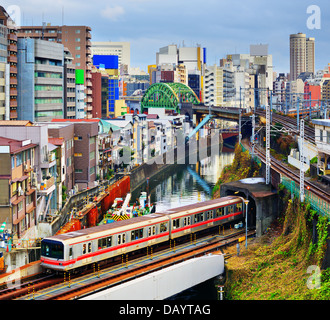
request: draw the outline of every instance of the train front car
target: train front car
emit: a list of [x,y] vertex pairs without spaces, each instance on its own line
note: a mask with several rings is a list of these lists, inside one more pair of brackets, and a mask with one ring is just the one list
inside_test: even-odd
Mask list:
[[53,270],[57,270],[59,271],[63,270],[64,256],[64,246],[63,242],[57,240],[53,240],[48,238],[46,238],[41,241],[41,257],[40,259],[41,263],[41,267],[47,271]]

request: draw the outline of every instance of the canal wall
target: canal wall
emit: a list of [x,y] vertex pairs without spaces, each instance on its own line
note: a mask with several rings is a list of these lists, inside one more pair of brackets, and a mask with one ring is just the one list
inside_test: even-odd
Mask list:
[[183,164],[194,164],[198,161],[207,157],[211,154],[219,154],[223,146],[221,139],[218,144],[211,144],[211,137],[207,136],[206,138],[200,138],[199,143],[202,147],[198,149],[196,141],[192,140],[192,142],[183,146],[179,148],[175,148],[163,154],[153,158],[147,162],[137,167],[132,169],[130,173],[130,181],[131,193],[138,188],[149,179],[158,174],[164,172],[168,169]]

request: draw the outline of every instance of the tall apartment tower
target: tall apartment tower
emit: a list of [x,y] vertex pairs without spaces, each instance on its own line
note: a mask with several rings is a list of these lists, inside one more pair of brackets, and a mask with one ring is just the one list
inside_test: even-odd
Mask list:
[[56,42],[63,44],[70,52],[72,54],[73,60],[76,70],[80,69],[84,71],[85,101],[85,112],[86,118],[92,118],[92,92],[91,71],[92,67],[91,50],[91,28],[87,26],[52,26],[48,23],[47,25],[39,26],[21,26],[18,30],[17,36],[20,38],[34,38]]
[[11,120],[17,120],[17,33],[15,24],[4,8],[0,5],[0,64],[1,74],[0,78],[3,84],[5,89],[0,88],[0,101],[2,95],[7,97],[0,104],[0,119]]
[[306,71],[309,72],[315,73],[315,38],[308,37],[310,38],[306,38]]
[[297,34],[291,34],[290,37],[290,80],[293,81],[297,79],[300,73],[308,71],[314,73],[315,57],[315,38],[306,38],[306,34],[299,33]]

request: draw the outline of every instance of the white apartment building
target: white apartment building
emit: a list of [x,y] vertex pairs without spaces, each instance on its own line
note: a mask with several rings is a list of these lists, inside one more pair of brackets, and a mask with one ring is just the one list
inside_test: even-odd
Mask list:
[[212,65],[214,66],[207,66],[205,70],[204,85],[204,104],[207,106],[222,106],[223,104],[223,69],[216,65]]
[[118,60],[119,66],[122,65],[127,65],[128,70],[130,67],[130,43],[128,42],[120,42],[106,41],[104,42],[92,41],[92,48],[91,46],[92,55],[118,55]]

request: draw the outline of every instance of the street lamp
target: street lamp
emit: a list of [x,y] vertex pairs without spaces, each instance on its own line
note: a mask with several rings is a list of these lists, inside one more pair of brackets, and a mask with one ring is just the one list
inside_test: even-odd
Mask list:
[[246,230],[245,241],[245,246],[247,250],[247,220],[248,206],[249,200],[245,199],[244,200],[246,211],[246,222],[245,220],[246,227],[245,225]]

